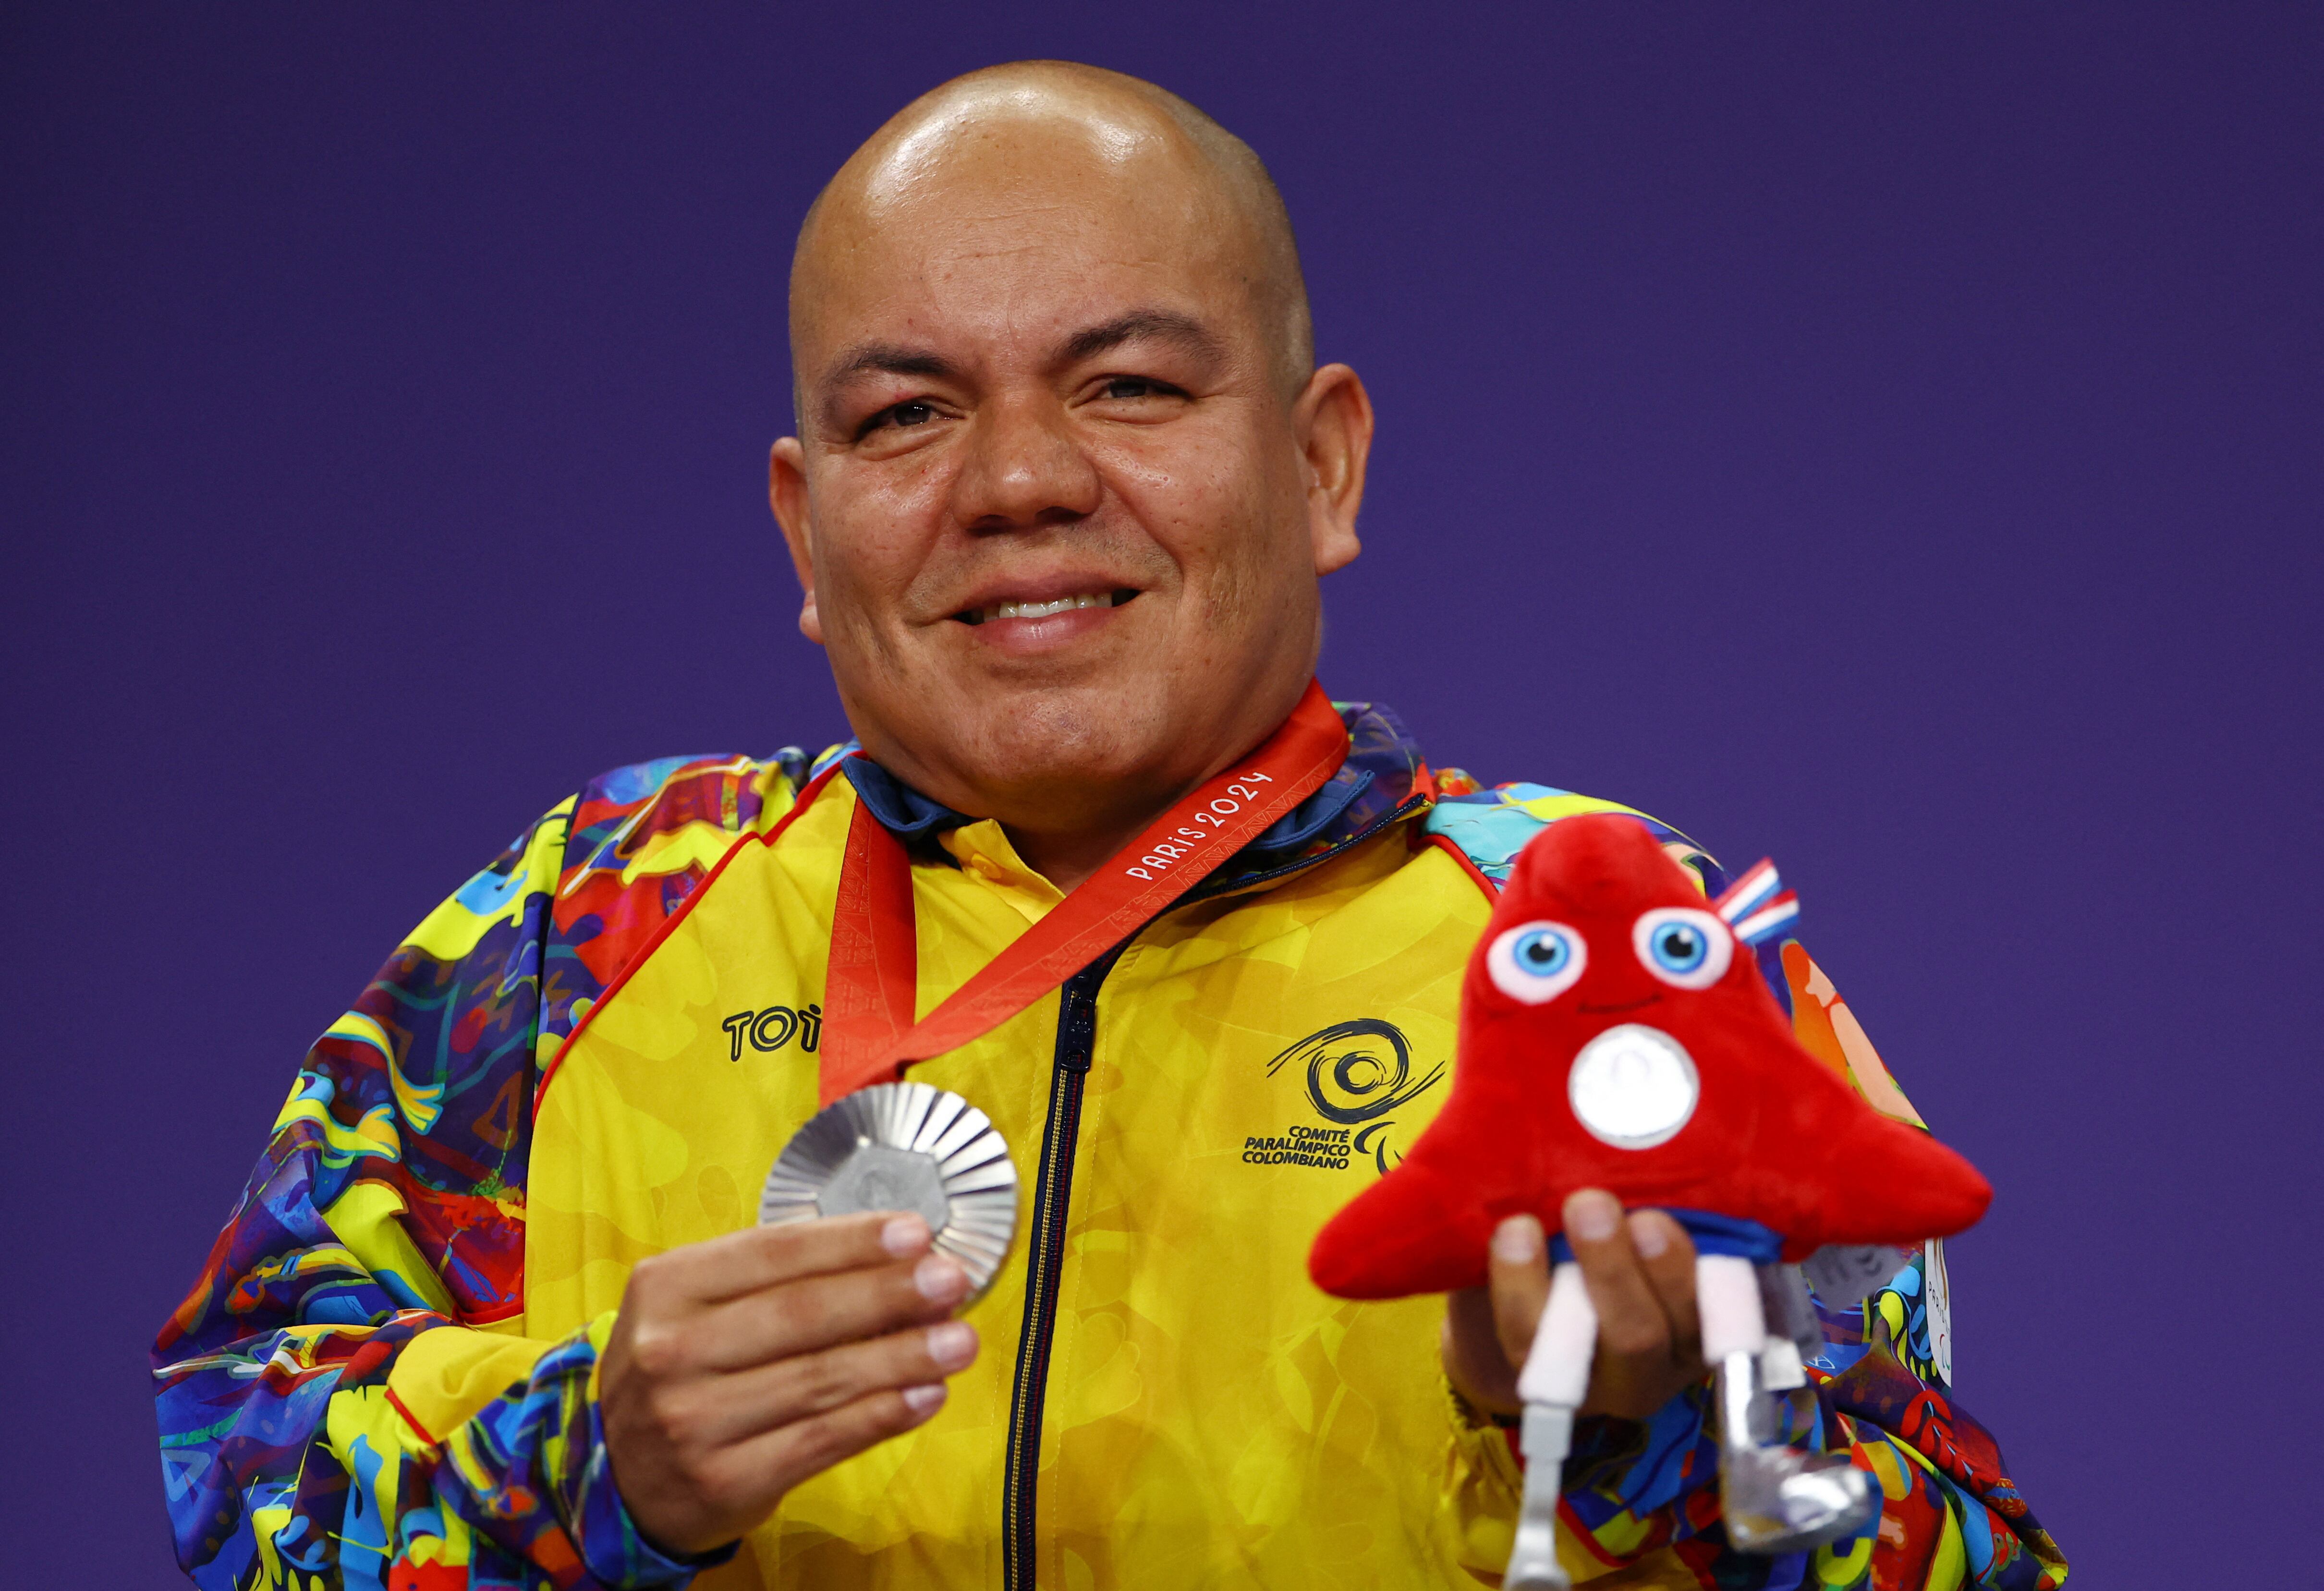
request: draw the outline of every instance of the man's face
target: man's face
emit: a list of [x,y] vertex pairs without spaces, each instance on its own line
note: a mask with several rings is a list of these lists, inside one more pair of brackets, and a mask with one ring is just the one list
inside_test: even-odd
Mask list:
[[978,125],[903,141],[848,195],[835,189],[803,256],[793,320],[801,436],[777,446],[771,490],[807,593],[801,628],[826,648],[849,719],[872,756],[938,800],[1032,829],[1092,822],[1169,798],[1258,742],[1291,710],[1313,669],[1320,637],[1316,575],[1354,556],[1353,520],[1370,415],[1351,372],[1334,367],[1299,385],[1286,378],[1274,296],[1252,290],[1259,254],[1247,225],[1197,154],[1152,130],[1055,117]]

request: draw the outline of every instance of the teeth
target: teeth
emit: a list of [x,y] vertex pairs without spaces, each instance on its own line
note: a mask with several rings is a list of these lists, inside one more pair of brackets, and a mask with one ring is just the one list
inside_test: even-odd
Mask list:
[[1005,602],[977,613],[973,621],[980,622],[987,619],[1038,619],[1073,610],[1116,605],[1114,594],[1110,592],[1065,597],[1045,602]]

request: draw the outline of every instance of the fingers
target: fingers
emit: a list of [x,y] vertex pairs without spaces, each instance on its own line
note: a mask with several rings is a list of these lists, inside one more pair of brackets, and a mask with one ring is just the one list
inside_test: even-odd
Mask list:
[[655,1255],[641,1262],[631,1276],[630,1291],[649,1305],[672,1309],[743,1296],[787,1281],[877,1265],[918,1255],[928,1248],[931,1236],[926,1221],[917,1214],[875,1213],[753,1228]]
[[1695,1291],[1695,1246],[1677,1221],[1659,1209],[1631,1212],[1627,1220],[1631,1243],[1650,1286],[1670,1325],[1672,1347],[1682,1362],[1699,1356],[1700,1329]]
[[763,1520],[785,1493],[826,1467],[927,1421],[943,1407],[946,1392],[941,1381],[875,1391],[816,1415],[721,1446],[702,1440],[699,1432],[661,1430],[635,1433],[626,1448],[617,1446],[609,1424],[607,1453],[621,1497],[637,1523],[658,1545],[683,1553],[697,1553],[733,1540]]
[[[1582,1190],[1569,1197],[1561,1211],[1562,1224],[1600,1323],[1582,1412],[1646,1420],[1702,1374],[1693,1244],[1680,1223],[1659,1210],[1643,1210],[1626,1216],[1619,1201],[1602,1190]],[[1489,1288],[1457,1292],[1449,1297],[1441,1346],[1444,1366],[1455,1389],[1479,1408],[1509,1413],[1517,1407],[1517,1384],[1549,1294],[1551,1273],[1540,1223],[1529,1216],[1515,1216],[1497,1227],[1489,1246]]]
[[944,1405],[946,1389],[939,1383],[874,1393],[812,1418],[793,1423],[721,1450],[705,1468],[701,1484],[715,1506],[732,1496],[749,1502],[763,1492],[777,1497],[816,1474],[927,1421]]
[[1649,1417],[1698,1374],[1692,1244],[1678,1223],[1658,1211],[1644,1211],[1626,1219],[1618,1200],[1600,1190],[1581,1190],[1568,1198],[1562,1210],[1563,1228],[1599,1318],[1599,1337],[1584,1411],[1640,1420]]
[[848,1273],[810,1275],[712,1305],[695,1320],[687,1335],[689,1366],[715,1372],[739,1369],[881,1335],[945,1316],[965,1298],[971,1285],[964,1267],[947,1255],[931,1252],[914,1259]]
[[[608,1458],[623,1500],[641,1528],[661,1544],[689,1552],[732,1540],[763,1517],[784,1491],[823,1466],[924,1421],[943,1403],[942,1379],[975,1357],[974,1329],[945,1319],[969,1292],[969,1277],[954,1259],[932,1251],[922,1218],[869,1216],[751,1231],[656,1255],[635,1267],[599,1365],[598,1384]],[[761,1457],[755,1470],[735,1457],[748,1451]]]
[[713,1377],[689,1387],[678,1416],[692,1423],[694,1436],[705,1445],[723,1448],[752,1438],[765,1430],[816,1418],[878,1393],[936,1385],[973,1363],[979,1350],[978,1332],[964,1321],[944,1321],[752,1367],[731,1375]]
[[1489,1274],[1495,1334],[1513,1375],[1522,1366],[1529,1352],[1541,1313],[1546,1304],[1551,1281],[1542,1224],[1532,1215],[1517,1215],[1504,1219],[1495,1230],[1489,1249]]
[[1519,1406],[1516,1384],[1549,1292],[1549,1273],[1541,1222],[1527,1214],[1508,1218],[1496,1229],[1489,1246],[1489,1285],[1456,1291],[1448,1297],[1440,1349],[1446,1373],[1455,1390],[1473,1406],[1490,1412],[1514,1413]]
[[889,1332],[945,1315],[968,1294],[970,1281],[958,1263],[931,1249],[927,1225],[918,1214],[872,1214],[748,1230],[648,1258],[633,1270],[622,1306],[629,1355],[654,1378],[735,1370]]
[[1515,1374],[1497,1338],[1490,1289],[1477,1286],[1450,1293],[1440,1338],[1440,1352],[1445,1373],[1454,1390],[1475,1408],[1490,1412],[1512,1413],[1518,1408]]
[[1630,1240],[1620,1202],[1603,1190],[1585,1189],[1570,1195],[1562,1209],[1564,1234],[1580,1265],[1590,1297],[1599,1315],[1600,1348],[1627,1356],[1668,1350],[1671,1323]]

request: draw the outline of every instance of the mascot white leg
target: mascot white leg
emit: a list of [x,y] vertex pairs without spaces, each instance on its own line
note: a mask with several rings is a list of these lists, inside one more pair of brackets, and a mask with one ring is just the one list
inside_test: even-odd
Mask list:
[[1697,1261],[1697,1294],[1704,1359],[1715,1369],[1721,1442],[1722,1513],[1729,1542],[1740,1550],[1767,1555],[1803,1550],[1850,1534],[1869,1513],[1870,1501],[1865,1476],[1842,1455],[1815,1454],[1769,1442],[1775,1425],[1773,1399],[1767,1393],[1803,1384],[1796,1349],[1784,1339],[1770,1342],[1757,1271],[1748,1259],[1705,1255]]
[[1515,1547],[1503,1581],[1505,1591],[1565,1591],[1571,1583],[1557,1560],[1555,1533],[1563,1462],[1570,1451],[1573,1421],[1589,1384],[1599,1320],[1576,1263],[1568,1260],[1553,1268],[1550,1293],[1517,1384],[1524,1412],[1520,1446],[1527,1466]]
[[[1768,1442],[1775,1423],[1771,1393],[1804,1384],[1797,1349],[1788,1338],[1770,1338],[1757,1269],[1747,1258],[1705,1255],[1697,1260],[1697,1297],[1704,1360],[1714,1368],[1721,1446],[1722,1506],[1729,1542],[1740,1550],[1765,1555],[1803,1550],[1850,1534],[1870,1513],[1866,1477],[1842,1455],[1809,1453]],[[1520,1446],[1527,1466],[1515,1545],[1504,1579],[1505,1591],[1565,1591],[1571,1584],[1555,1554],[1557,1510],[1575,1416],[1590,1382],[1598,1322],[1577,1263],[1555,1265],[1548,1300],[1517,1384],[1524,1412]]]

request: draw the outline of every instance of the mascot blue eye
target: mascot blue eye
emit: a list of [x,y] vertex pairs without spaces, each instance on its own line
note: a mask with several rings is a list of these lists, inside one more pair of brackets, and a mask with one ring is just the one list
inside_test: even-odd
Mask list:
[[1725,925],[1711,912],[1693,908],[1664,907],[1644,913],[1634,924],[1633,943],[1639,961],[1659,980],[1681,989],[1702,989],[1718,982],[1731,963],[1734,941]]
[[1539,977],[1554,977],[1572,960],[1571,943],[1563,933],[1554,929],[1536,929],[1521,935],[1511,947],[1511,958],[1518,969]]
[[1708,956],[1708,941],[1699,929],[1683,922],[1671,922],[1661,926],[1651,938],[1652,952],[1657,963],[1665,970],[1681,974],[1692,973],[1700,969]]
[[1581,976],[1589,957],[1586,940],[1573,928],[1552,922],[1534,921],[1516,925],[1496,935],[1487,947],[1486,968],[1496,988],[1511,998],[1526,1005],[1541,1005],[1570,989]]

